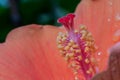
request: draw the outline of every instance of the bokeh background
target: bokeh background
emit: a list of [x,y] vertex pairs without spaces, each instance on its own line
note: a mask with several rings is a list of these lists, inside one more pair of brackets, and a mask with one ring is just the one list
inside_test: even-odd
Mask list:
[[77,5],[80,1],[81,0],[0,0],[0,42],[4,42],[5,40],[5,38],[8,33],[9,32],[13,29],[17,27],[24,26],[22,25],[35,24],[41,24],[46,25],[44,24],[56,25],[60,25],[58,24],[57,23],[57,19],[62,16],[66,15],[65,14],[74,12],[75,9]]

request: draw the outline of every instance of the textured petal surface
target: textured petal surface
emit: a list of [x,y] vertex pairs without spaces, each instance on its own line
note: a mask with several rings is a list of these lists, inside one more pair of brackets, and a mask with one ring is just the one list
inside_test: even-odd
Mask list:
[[27,26],[21,27],[10,32],[7,38],[5,43],[0,44],[0,80],[73,80],[73,78],[74,78],[71,70],[67,67],[67,63],[65,63],[64,59],[59,55],[56,44],[56,37],[59,31],[62,31],[62,29],[49,26],[44,26],[44,27],[37,25],[29,25]]
[[83,24],[87,26],[89,30],[93,33],[93,35],[95,38],[96,43],[100,52],[97,53],[102,53],[100,57],[101,57],[101,59],[99,65],[102,71],[102,69],[104,69],[107,62],[107,59],[109,51],[110,46],[111,46],[115,43],[119,41],[120,35],[120,4],[119,6],[120,0],[82,0],[82,2],[78,6],[75,13],[76,13],[76,21],[75,25],[78,26],[81,24]]
[[[64,31],[60,28],[56,28],[51,26],[44,26],[44,27],[37,25],[29,25],[14,30],[10,32],[7,38],[5,43],[0,44],[0,80],[49,80],[73,80],[73,76],[72,72],[67,66],[63,58],[59,55],[58,50],[56,46],[56,37],[59,31]],[[101,70],[105,68],[106,63],[109,50],[108,50],[111,45],[118,41],[119,41],[120,31],[120,7],[119,5],[120,1],[118,0],[82,0],[82,1],[76,10],[76,15],[75,26],[79,26],[79,24],[83,24],[87,26],[90,31],[92,32],[96,42],[99,47],[99,52],[97,53],[103,53],[98,57],[100,57],[99,68],[100,66]]]

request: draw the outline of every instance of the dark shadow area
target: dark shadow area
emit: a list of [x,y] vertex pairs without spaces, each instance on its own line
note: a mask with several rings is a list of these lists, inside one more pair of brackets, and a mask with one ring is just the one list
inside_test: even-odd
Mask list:
[[8,32],[17,27],[24,26],[22,25],[35,24],[41,24],[46,25],[44,24],[56,25],[60,25],[58,24],[57,23],[57,19],[62,16],[68,13],[70,13],[74,12],[75,9],[77,5],[80,1],[81,0],[0,0],[0,42],[4,42],[5,38],[8,33]]

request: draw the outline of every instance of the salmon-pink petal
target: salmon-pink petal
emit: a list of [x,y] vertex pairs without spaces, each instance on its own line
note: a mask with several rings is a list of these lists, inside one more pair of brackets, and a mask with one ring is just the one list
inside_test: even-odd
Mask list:
[[0,44],[0,80],[73,80],[74,78],[72,71],[67,67],[67,64],[61,56],[59,55],[56,44],[56,37],[59,31],[62,31],[62,29],[53,27],[54,26],[45,26],[43,27],[39,25],[29,25],[27,26],[21,27],[14,30],[8,34],[7,38],[5,43]]
[[109,51],[110,46],[112,46],[112,45],[120,40],[119,37],[120,39],[120,4],[119,6],[120,0],[82,0],[82,1],[78,6],[75,13],[76,13],[76,14],[75,26],[80,26],[78,25],[83,24],[87,26],[89,30],[93,33],[93,35],[95,38],[95,40],[100,52],[97,53],[102,53],[100,57],[101,57],[101,61],[100,61],[99,65],[101,68],[101,69],[105,68],[106,62]]

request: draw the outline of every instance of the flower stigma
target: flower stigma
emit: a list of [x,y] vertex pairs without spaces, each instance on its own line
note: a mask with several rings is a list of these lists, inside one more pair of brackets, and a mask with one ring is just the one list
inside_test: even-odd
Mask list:
[[82,79],[78,76],[81,75],[81,72],[83,76],[84,75],[84,80],[86,80],[90,80],[94,75],[95,73],[96,75],[97,69],[96,71],[97,67],[97,63],[95,58],[94,57],[96,50],[95,42],[92,36],[92,35],[87,29],[84,25],[81,25],[79,28],[79,30],[75,30],[74,27],[74,19],[75,15],[71,13],[63,17],[58,19],[58,22],[64,25],[64,26],[67,31],[67,33],[64,33],[60,32],[57,37],[57,45],[61,55],[62,55],[68,64],[68,66],[72,69],[75,76],[75,80],[83,80],[83,79]]

